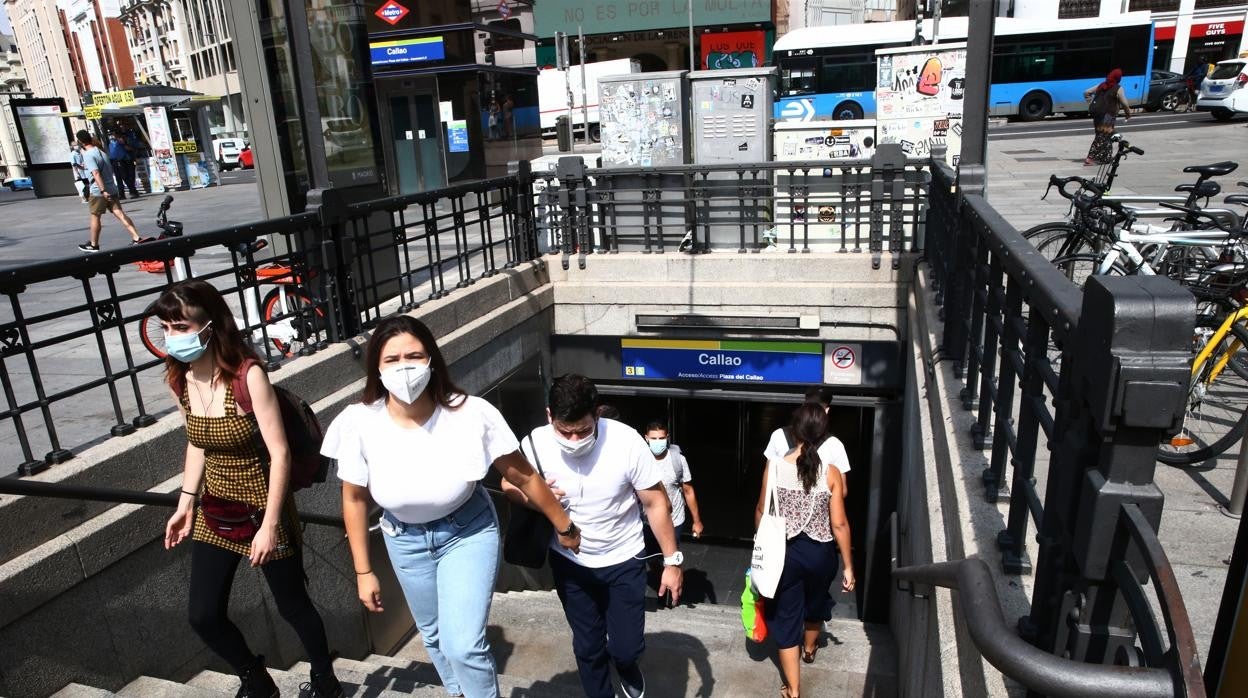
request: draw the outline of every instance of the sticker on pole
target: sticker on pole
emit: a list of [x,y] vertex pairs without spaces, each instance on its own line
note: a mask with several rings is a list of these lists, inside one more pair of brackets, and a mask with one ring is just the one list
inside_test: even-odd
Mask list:
[[825,348],[824,367],[824,383],[831,385],[860,385],[862,381],[861,360],[861,344],[826,344]]

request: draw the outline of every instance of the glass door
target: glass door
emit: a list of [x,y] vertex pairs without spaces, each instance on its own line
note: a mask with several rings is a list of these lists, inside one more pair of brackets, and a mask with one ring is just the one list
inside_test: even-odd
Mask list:
[[446,181],[440,121],[436,94],[431,90],[419,90],[400,93],[391,93],[389,100],[390,127],[393,146],[395,174],[397,178],[399,194],[411,194],[445,187]]

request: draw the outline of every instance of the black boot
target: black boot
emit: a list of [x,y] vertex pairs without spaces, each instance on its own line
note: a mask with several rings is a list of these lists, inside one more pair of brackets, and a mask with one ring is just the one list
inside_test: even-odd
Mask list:
[[264,658],[262,655],[257,657],[252,665],[240,673],[241,686],[235,698],[280,698],[280,691],[265,668]]
[[310,682],[301,684],[300,689],[300,698],[343,698],[344,694],[343,688],[333,673],[321,674],[311,670],[310,675]]

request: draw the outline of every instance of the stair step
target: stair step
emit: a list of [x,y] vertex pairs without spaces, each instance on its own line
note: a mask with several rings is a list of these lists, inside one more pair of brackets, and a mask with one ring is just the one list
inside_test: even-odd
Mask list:
[[[121,698],[220,698],[220,692],[188,684],[183,684],[163,679],[147,676],[142,676],[129,683],[115,694]],[[237,690],[237,680],[235,680],[233,692]]]
[[70,683],[54,694],[50,698],[108,698],[115,695],[113,692],[102,689],[75,683]]
[[[668,695],[754,696],[778,693],[781,678],[773,661],[774,647],[746,642],[736,605],[701,604],[646,612],[646,652],[641,664],[654,680],[661,676]],[[571,634],[555,592],[523,591],[495,595],[490,617],[489,638],[502,674],[531,681],[533,688],[524,695],[556,696],[577,694],[580,690],[571,645]],[[897,649],[887,627],[840,619],[826,623],[825,643],[813,665],[802,665],[804,693],[815,695],[892,695],[896,688]],[[398,661],[429,662],[422,640],[417,636],[395,654]]]

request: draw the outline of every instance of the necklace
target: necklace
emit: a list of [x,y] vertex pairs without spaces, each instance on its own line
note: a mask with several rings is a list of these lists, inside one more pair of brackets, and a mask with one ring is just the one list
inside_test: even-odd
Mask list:
[[215,398],[215,388],[217,380],[217,373],[215,369],[208,382],[209,389],[207,399],[204,398],[202,386],[196,384],[196,394],[202,409],[202,417],[208,417],[209,410]]

